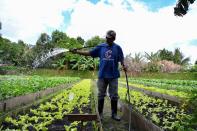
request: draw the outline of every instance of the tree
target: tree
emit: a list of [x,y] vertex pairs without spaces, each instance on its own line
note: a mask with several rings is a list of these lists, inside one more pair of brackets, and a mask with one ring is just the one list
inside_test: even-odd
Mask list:
[[93,37],[87,41],[85,46],[95,46],[99,44],[104,42],[105,40],[105,39],[98,37],[100,36],[96,36],[94,37]]
[[[142,53],[135,53],[135,56],[133,57],[130,56],[132,60],[132,62],[141,63],[143,60],[143,55],[140,54]],[[131,55],[130,53],[129,55]]]
[[0,41],[1,39],[0,44],[1,42],[0,47],[0,59],[1,63],[4,63],[13,64],[17,66],[19,65],[23,65],[25,64],[24,62],[24,58],[26,50],[28,46],[21,40],[18,41],[18,43],[12,42],[9,40],[5,38],[1,38]]
[[145,58],[151,62],[155,63],[156,62],[160,61],[159,53],[158,52],[154,53],[152,51],[149,55],[146,51],[145,53]]
[[70,39],[66,34],[66,33],[61,32],[57,30],[56,29],[53,33],[52,31],[51,39],[52,37],[52,43],[54,46],[55,47],[64,48],[68,48],[66,47],[70,45],[68,45],[69,43],[69,39]]
[[184,56],[182,52],[181,52],[179,48],[176,48],[174,51],[174,58],[173,59],[174,63],[181,65],[188,65],[188,64],[190,60],[190,58],[188,57],[184,58]]
[[183,15],[187,14],[188,10],[190,4],[193,4],[195,0],[178,0],[177,5],[176,3],[176,7],[174,7],[174,15],[177,16],[185,16]]
[[84,45],[85,41],[82,37],[78,36],[77,39],[77,40],[80,44]]
[[11,60],[10,59],[10,53],[11,45],[11,41],[5,38],[1,38],[0,51],[0,55],[1,53],[0,58],[2,62],[0,63],[7,63],[8,61],[8,64]]
[[160,71],[160,67],[159,67],[158,63],[160,60],[159,53],[158,52],[154,53],[152,52],[149,54],[145,52],[145,58],[150,61],[148,63],[147,71],[152,72],[156,72]]
[[168,50],[164,48],[164,49],[158,51],[158,54],[161,60],[164,60],[173,61],[173,52],[172,51],[168,51]]
[[46,33],[41,33],[41,34],[36,43],[36,45],[41,46],[45,46],[50,43],[51,39],[49,35]]
[[51,39],[49,35],[45,33],[41,33],[41,34],[36,43],[36,45],[33,49],[33,51],[35,54],[35,56],[38,56],[49,51],[52,47],[53,48],[51,41]]

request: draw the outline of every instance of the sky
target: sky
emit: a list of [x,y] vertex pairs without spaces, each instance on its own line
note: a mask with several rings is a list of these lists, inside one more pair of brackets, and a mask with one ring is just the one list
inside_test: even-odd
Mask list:
[[136,53],[155,52],[161,49],[165,48],[173,52],[175,48],[180,48],[180,49],[186,57],[190,57],[192,65],[196,59],[197,61],[197,31],[196,27],[197,19],[197,3],[190,5],[189,12],[183,17],[178,17],[173,14],[174,10],[173,9],[176,4],[176,0],[55,0],[0,0],[0,20],[2,23],[1,33],[3,37],[15,41],[22,40],[27,43],[34,45],[40,34],[44,32],[50,35],[55,30],[59,30],[66,33],[68,36],[73,37],[81,36],[83,39],[87,40],[97,35],[104,38],[107,31],[112,29],[116,31],[117,37],[115,42],[121,46],[125,55],[130,53],[133,55]]

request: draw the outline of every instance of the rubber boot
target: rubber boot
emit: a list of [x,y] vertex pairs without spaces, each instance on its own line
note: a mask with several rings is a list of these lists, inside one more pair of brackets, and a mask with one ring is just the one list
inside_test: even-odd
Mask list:
[[104,103],[104,99],[100,99],[102,100],[98,100],[98,110],[101,121],[102,121],[103,117],[103,111]]
[[117,116],[117,107],[118,101],[116,100],[111,100],[111,107],[112,113],[111,118],[117,121],[120,121],[120,118],[121,117]]

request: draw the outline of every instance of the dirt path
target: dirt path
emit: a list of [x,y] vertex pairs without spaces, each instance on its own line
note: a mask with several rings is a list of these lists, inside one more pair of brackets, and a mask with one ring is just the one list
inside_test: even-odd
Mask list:
[[[116,121],[111,118],[111,104],[110,100],[108,96],[106,96],[105,99],[104,107],[103,116],[104,117],[102,122],[103,130],[106,131],[129,131],[129,125],[128,121],[124,121],[122,118],[121,121]],[[122,113],[119,109],[118,111],[118,115],[121,117],[123,115],[123,111]],[[96,82],[94,82],[94,86],[96,87],[96,94],[97,92],[98,91],[96,86]],[[136,131],[132,129],[131,131]]]
[[[119,121],[114,121],[116,120],[111,119],[111,106],[110,99],[106,97],[105,99],[104,110],[104,118],[102,122],[104,131],[127,131],[129,130],[129,126],[128,122],[127,122],[123,120]],[[119,111],[118,110],[118,115],[121,117],[123,113]]]

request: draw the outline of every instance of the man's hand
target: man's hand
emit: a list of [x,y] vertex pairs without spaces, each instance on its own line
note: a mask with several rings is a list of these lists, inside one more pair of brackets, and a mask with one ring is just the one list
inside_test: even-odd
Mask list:
[[122,67],[125,72],[129,69],[128,68],[127,66],[123,64]]
[[75,48],[71,49],[69,49],[69,52],[76,54],[77,53],[77,49]]
[[125,60],[121,61],[122,69],[126,72],[128,70],[128,66],[126,65],[125,65],[124,61]]

